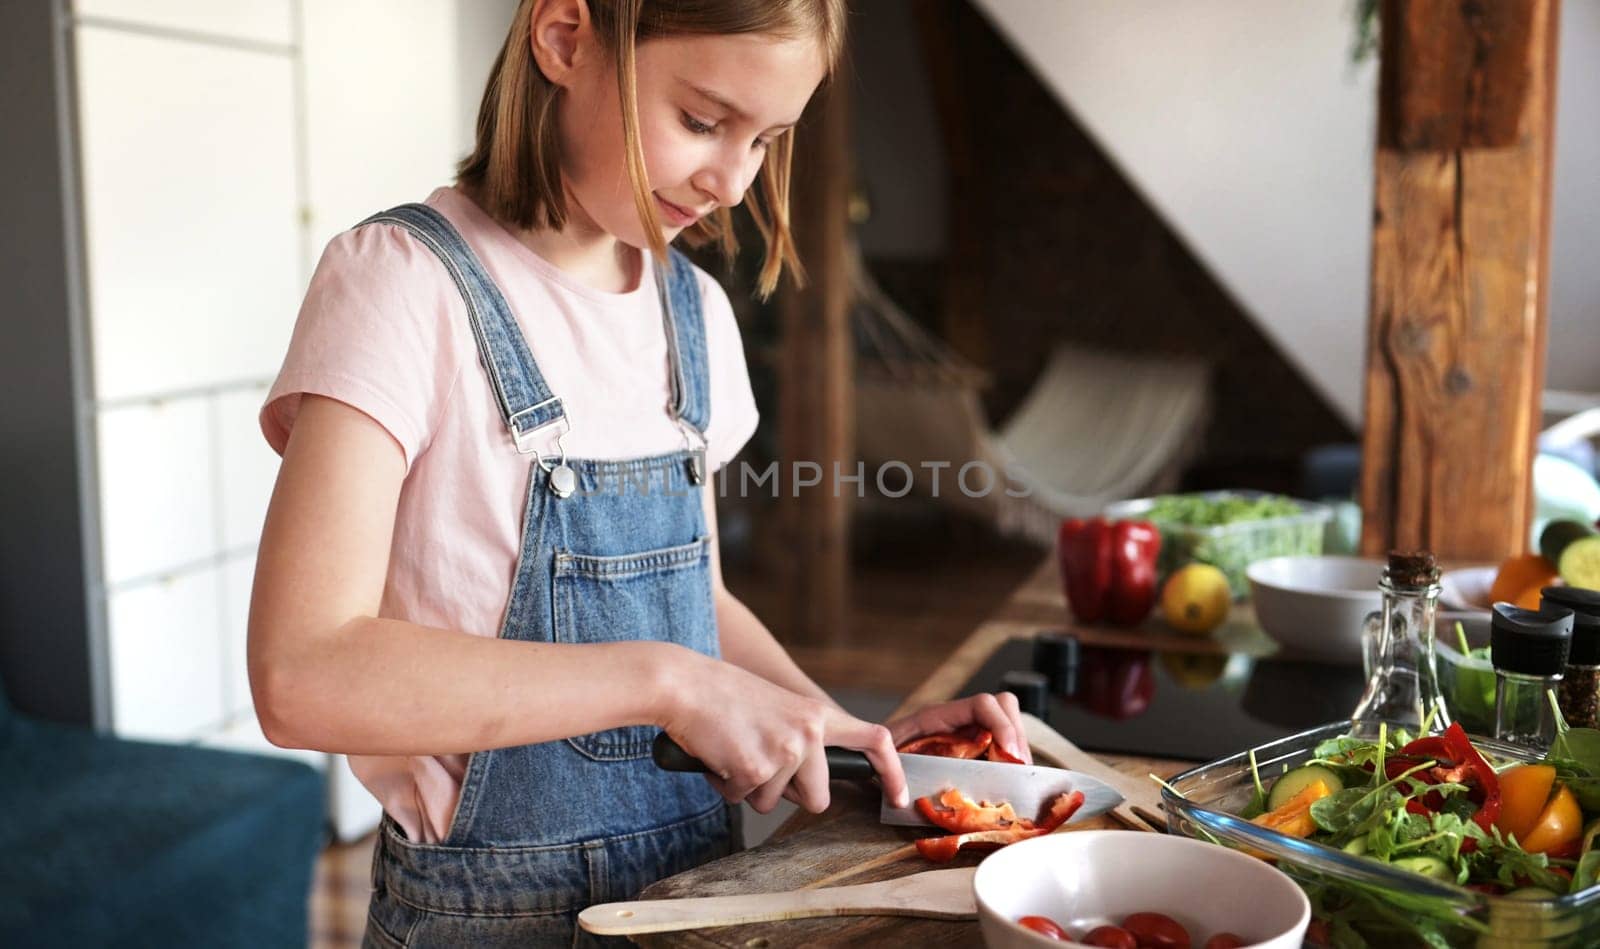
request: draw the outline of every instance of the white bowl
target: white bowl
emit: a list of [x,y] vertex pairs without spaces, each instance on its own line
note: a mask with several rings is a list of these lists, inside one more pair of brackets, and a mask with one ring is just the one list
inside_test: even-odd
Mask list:
[[1382,601],[1378,586],[1385,564],[1383,560],[1338,556],[1290,556],[1259,561],[1249,566],[1246,572],[1258,623],[1274,640],[1295,652],[1337,662],[1360,663],[1362,658],[1361,632],[1365,616],[1380,609]]
[[1134,912],[1160,912],[1185,926],[1195,947],[1219,932],[1233,932],[1257,949],[1298,949],[1310,919],[1310,903],[1297,885],[1271,865],[1233,850],[1189,838],[1118,830],[1061,832],[1029,839],[996,851],[979,865],[973,883],[982,934],[988,949],[1041,949],[1071,945],[1024,929],[1016,921],[1027,914],[1050,917],[1076,939],[1098,925],[1115,924]]
[[1492,604],[1489,594],[1498,570],[1494,565],[1458,569],[1444,572],[1440,579],[1441,589],[1439,602],[1442,609],[1460,612],[1480,612],[1486,615],[1490,612]]

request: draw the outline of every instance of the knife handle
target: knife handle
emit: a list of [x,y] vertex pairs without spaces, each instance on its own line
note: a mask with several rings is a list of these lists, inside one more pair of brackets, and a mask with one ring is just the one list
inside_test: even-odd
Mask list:
[[[825,750],[830,779],[837,780],[863,781],[875,777],[875,771],[870,761],[864,753],[846,748],[828,746]],[[660,732],[652,744],[652,757],[658,767],[664,771],[692,773],[709,773],[709,768],[705,764],[688,753],[665,732]]]

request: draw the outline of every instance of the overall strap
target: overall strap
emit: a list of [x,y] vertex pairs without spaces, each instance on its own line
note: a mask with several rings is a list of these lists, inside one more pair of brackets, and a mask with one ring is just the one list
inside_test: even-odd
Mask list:
[[695,269],[685,256],[676,250],[669,249],[667,266],[657,273],[657,283],[662,299],[672,373],[672,409],[674,417],[692,427],[703,445],[705,432],[710,420],[710,393],[706,338],[699,286]]
[[464,300],[481,361],[488,374],[503,420],[519,452],[536,453],[529,436],[536,431],[561,422],[566,431],[566,419],[561,400],[552,394],[532,356],[507,301],[466,242],[444,216],[426,204],[411,203],[372,215],[357,227],[381,222],[404,227],[437,255],[456,284]]

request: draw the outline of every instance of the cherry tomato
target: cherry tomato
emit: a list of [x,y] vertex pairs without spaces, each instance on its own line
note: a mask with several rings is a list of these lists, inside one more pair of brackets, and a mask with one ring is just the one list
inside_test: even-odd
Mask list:
[[1308,926],[1303,940],[1306,945],[1314,947],[1323,947],[1331,944],[1331,925],[1327,920],[1319,919],[1313,919]]
[[1021,917],[1018,922],[1022,927],[1051,938],[1063,941],[1069,941],[1069,937],[1065,930],[1048,917],[1033,915]]
[[1112,949],[1138,949],[1138,942],[1132,933],[1120,927],[1107,925],[1103,925],[1092,930],[1080,940],[1084,945]]
[[1123,920],[1122,926],[1135,936],[1139,949],[1191,949],[1191,939],[1185,928],[1170,917],[1160,913],[1143,912],[1131,914]]
[[1249,944],[1244,939],[1230,932],[1223,932],[1211,936],[1204,944],[1203,949],[1239,949]]

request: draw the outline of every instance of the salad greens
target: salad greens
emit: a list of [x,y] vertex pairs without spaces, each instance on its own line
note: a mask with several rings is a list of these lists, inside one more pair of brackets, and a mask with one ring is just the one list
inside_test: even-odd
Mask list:
[[1168,495],[1154,497],[1147,508],[1128,515],[1154,523],[1160,531],[1162,543],[1158,558],[1158,574],[1163,578],[1190,562],[1208,563],[1222,569],[1236,598],[1248,595],[1247,567],[1253,562],[1277,556],[1322,553],[1326,517],[1308,513],[1300,503],[1286,496],[1232,493]]
[[[1492,763],[1473,746],[1459,726],[1419,739],[1398,728],[1381,727],[1376,741],[1343,735],[1320,742],[1305,767],[1331,770],[1345,785],[1310,803],[1311,841],[1474,890],[1521,899],[1550,899],[1600,884],[1600,819],[1591,820],[1581,845],[1551,853],[1530,852],[1497,825],[1501,807],[1499,774],[1522,762]],[[1536,924],[1517,903],[1491,906],[1489,914],[1473,913],[1472,897],[1399,890],[1371,883],[1331,877],[1288,862],[1281,868],[1302,882],[1330,946],[1347,947],[1413,944],[1441,947],[1466,944]],[[1557,739],[1542,763],[1553,766],[1589,816],[1600,810],[1600,793],[1600,730],[1567,728],[1562,721]],[[1265,795],[1252,753],[1253,800],[1241,817],[1258,813]]]

